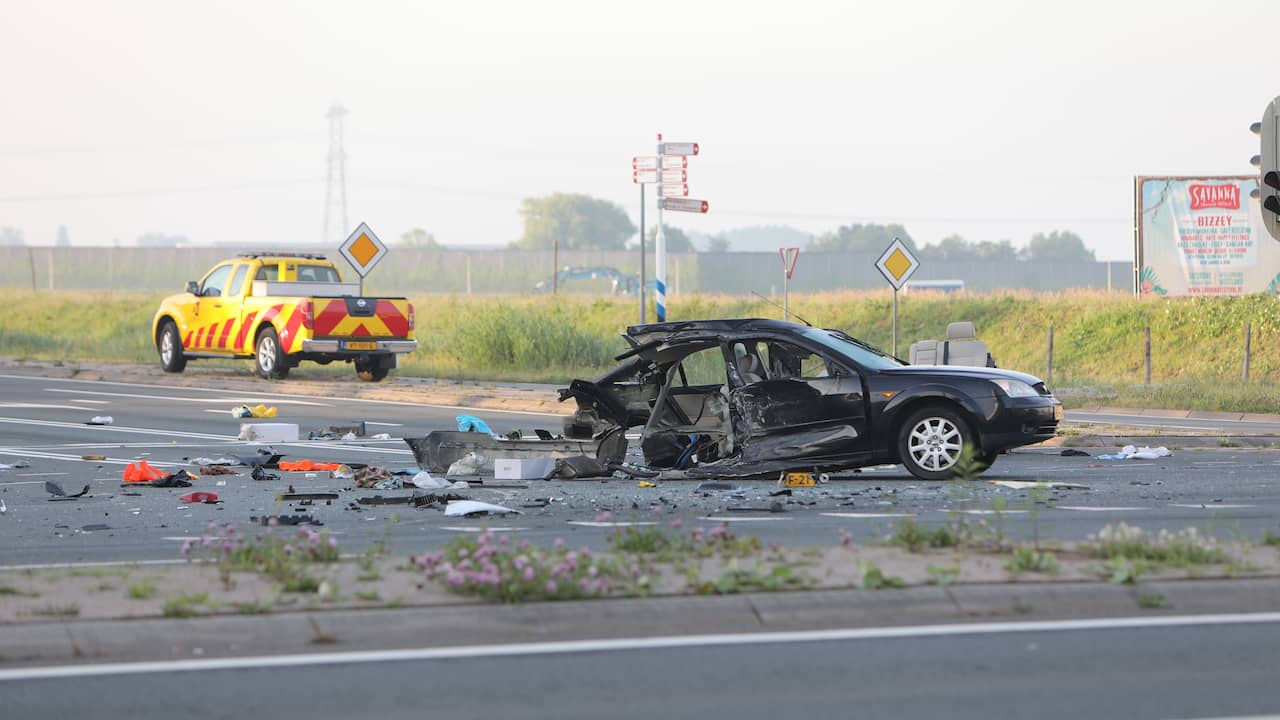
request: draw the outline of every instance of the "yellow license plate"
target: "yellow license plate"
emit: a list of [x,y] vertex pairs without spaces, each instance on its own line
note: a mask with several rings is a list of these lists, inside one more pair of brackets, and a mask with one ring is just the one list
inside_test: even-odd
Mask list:
[[816,481],[812,473],[804,472],[783,472],[782,483],[784,487],[812,487],[816,485]]
[[1062,405],[1054,405],[1054,416],[1055,420],[1059,420],[1063,419],[1064,415],[1064,411]]
[[377,350],[377,342],[359,341],[348,341],[344,343],[347,350]]

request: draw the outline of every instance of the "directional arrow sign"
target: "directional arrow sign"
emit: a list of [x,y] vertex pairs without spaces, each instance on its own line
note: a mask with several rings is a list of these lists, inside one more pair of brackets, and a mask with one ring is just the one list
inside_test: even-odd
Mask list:
[[919,263],[899,237],[895,239],[876,262],[876,266],[896,291],[900,289],[919,266]]
[[660,154],[665,156],[674,155],[698,155],[699,151],[699,147],[698,143],[679,143],[667,142],[660,144]]
[[687,181],[687,171],[683,170],[662,170],[662,183],[682,183]]
[[687,212],[704,213],[708,212],[709,206],[707,201],[689,198],[679,197],[667,197],[660,200],[661,206],[664,210],[669,210]]
[[662,158],[662,169],[667,170],[684,169],[688,167],[688,160],[686,156],[682,155],[664,155]]
[[681,184],[667,183],[662,185],[662,196],[667,197],[672,197],[687,196],[689,192],[689,186],[686,184]]
[[633,173],[633,183],[640,184],[658,183],[658,170],[635,170]]
[[659,165],[659,156],[635,156],[633,159],[633,170],[657,170]]

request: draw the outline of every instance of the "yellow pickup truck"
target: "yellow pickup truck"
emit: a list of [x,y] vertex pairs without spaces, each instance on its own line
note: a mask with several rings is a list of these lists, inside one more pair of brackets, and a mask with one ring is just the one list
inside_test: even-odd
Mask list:
[[189,360],[200,358],[254,358],[256,372],[264,378],[281,379],[301,360],[327,364],[336,360],[353,363],[360,379],[380,382],[397,363],[397,355],[415,350],[413,306],[404,298],[361,297],[359,283],[344,283],[336,266],[321,254],[269,252],[247,253],[215,265],[200,281],[188,281],[185,292],[164,298],[154,318],[152,334],[164,372],[181,373]]

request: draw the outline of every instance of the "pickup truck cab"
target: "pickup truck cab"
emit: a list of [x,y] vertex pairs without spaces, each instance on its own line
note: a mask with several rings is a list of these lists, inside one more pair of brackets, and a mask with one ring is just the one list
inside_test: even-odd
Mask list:
[[247,253],[215,265],[200,281],[188,281],[185,292],[164,298],[153,320],[152,334],[164,372],[181,373],[189,360],[201,358],[253,358],[256,372],[264,378],[281,379],[303,359],[323,364],[338,360],[354,364],[358,377],[368,381],[381,381],[397,363],[397,355],[415,350],[413,306],[404,298],[361,297],[359,283],[343,283],[338,268],[321,254],[265,252]]

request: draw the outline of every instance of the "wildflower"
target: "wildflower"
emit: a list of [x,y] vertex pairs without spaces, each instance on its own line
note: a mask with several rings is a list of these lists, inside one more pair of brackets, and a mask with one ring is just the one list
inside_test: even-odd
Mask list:
[[600,523],[611,522],[613,519],[613,514],[609,511],[602,511],[595,517],[594,521]]
[[190,553],[195,541],[194,538],[187,538],[184,542],[182,547],[181,554],[184,556],[188,556]]
[[558,587],[557,583],[553,580],[548,580],[545,586],[546,592],[549,594],[554,594],[558,591]]
[[676,518],[670,521],[670,526],[674,529],[681,529],[684,525],[684,520],[681,518]]
[[853,535],[846,530],[842,528],[837,530],[842,546],[851,546],[853,539]]
[[535,576],[534,569],[531,567],[524,568],[522,577],[525,582],[532,582]]

